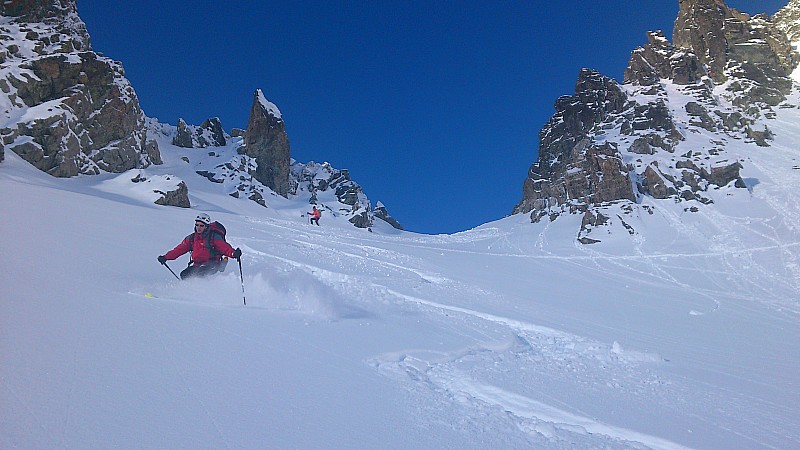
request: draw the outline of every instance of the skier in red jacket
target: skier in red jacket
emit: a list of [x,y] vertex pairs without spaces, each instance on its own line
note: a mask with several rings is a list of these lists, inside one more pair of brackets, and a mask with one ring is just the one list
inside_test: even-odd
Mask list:
[[311,224],[316,223],[317,226],[319,226],[319,220],[321,216],[321,211],[316,208],[318,207],[314,206],[313,205],[312,212],[307,213],[310,215],[310,222]]
[[195,232],[185,237],[181,243],[165,254],[158,257],[158,261],[163,265],[169,260],[174,260],[186,253],[191,251],[191,260],[188,267],[179,274],[182,279],[205,276],[224,270],[222,255],[238,259],[242,253],[238,248],[234,250],[223,238],[221,234],[211,229],[212,222],[208,214],[202,213],[195,218]]

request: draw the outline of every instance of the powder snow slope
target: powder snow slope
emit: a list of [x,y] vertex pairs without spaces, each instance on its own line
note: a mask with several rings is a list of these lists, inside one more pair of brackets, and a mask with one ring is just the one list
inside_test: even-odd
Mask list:
[[[776,137],[772,147],[756,152],[732,140],[726,151],[746,159],[748,190],[728,187],[712,190],[715,202],[689,214],[681,204],[660,203],[632,218],[637,234],[612,229],[599,245],[575,244],[580,217],[568,216],[535,224],[521,214],[454,235],[426,236],[375,226],[372,232],[354,228],[344,217],[323,216],[321,228],[306,223],[307,200],[271,199],[270,208],[229,196],[222,185],[209,182],[181,159],[182,151],[165,144],[163,165],[117,175],[55,179],[37,171],[10,151],[0,166],[0,254],[4,255],[0,275],[0,448],[711,448],[800,448],[800,268],[798,111],[782,108],[771,125]],[[214,279],[179,282],[155,260],[191,231],[194,216],[201,210],[227,225],[229,242],[241,249],[247,307],[243,305],[237,264]],[[187,181],[192,210],[154,206],[152,191],[176,179]],[[170,265],[182,270],[186,256]],[[130,183],[137,174],[146,182]]]

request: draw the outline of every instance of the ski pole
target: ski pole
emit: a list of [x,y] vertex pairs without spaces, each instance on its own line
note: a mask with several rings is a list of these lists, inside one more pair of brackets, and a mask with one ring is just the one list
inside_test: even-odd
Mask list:
[[240,270],[240,274],[241,284],[243,295],[243,303],[246,307],[246,300],[244,284],[243,277],[242,267],[241,258],[237,258]]
[[168,266],[166,262],[163,262],[162,265],[164,265],[176,278],[180,280],[180,277]]

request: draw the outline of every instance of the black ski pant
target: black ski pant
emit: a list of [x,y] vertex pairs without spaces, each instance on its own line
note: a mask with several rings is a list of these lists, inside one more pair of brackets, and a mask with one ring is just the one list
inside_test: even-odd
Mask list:
[[195,277],[204,277],[216,273],[220,271],[221,261],[210,261],[206,263],[201,265],[190,263],[190,265],[180,273],[180,278],[185,279]]

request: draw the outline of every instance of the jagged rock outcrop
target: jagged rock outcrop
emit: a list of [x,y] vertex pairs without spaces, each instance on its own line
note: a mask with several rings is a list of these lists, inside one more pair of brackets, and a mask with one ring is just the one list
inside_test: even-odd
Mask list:
[[[738,141],[768,147],[773,137],[767,121],[775,115],[775,108],[785,101],[793,86],[790,75],[800,60],[783,30],[794,30],[791,17],[800,18],[800,0],[794,0],[772,20],[765,15],[749,16],[727,6],[723,0],[679,0],[680,12],[675,24],[674,45],[659,31],[648,33],[648,43],[632,52],[622,85],[588,69],[581,70],[574,95],[559,98],[555,105],[556,112],[540,133],[539,160],[531,166],[523,187],[523,197],[513,213],[529,213],[534,223],[546,217],[554,221],[563,213],[584,214],[577,241],[588,244],[600,241],[588,236],[594,230],[616,223],[632,234],[636,231],[623,217],[645,196],[673,202],[696,202],[685,211],[698,212],[698,205],[713,203],[709,191],[747,187],[740,174],[744,161],[726,156],[727,141]],[[613,204],[622,205],[611,213]]]
[[[0,4],[0,15],[11,17],[18,17],[28,22],[60,21],[66,19],[75,6],[75,0],[18,0],[16,1],[5,1]],[[87,40],[84,44],[89,44]]]
[[706,179],[712,184],[722,187],[727,185],[732,182],[735,182],[736,187],[741,188],[745,188],[746,186],[740,175],[740,171],[743,167],[740,163],[737,162],[722,166],[712,167],[710,173],[704,174]]
[[379,201],[376,205],[374,212],[375,217],[388,223],[396,229],[402,230],[404,229],[400,222],[390,215],[388,211],[384,205]]
[[667,179],[668,175],[662,174],[658,168],[657,162],[647,166],[644,173],[644,181],[643,186],[650,195],[657,199],[664,199],[677,194],[677,190],[673,187],[669,186]]
[[0,122],[0,136],[5,148],[13,151],[41,170],[59,177],[68,177],[80,174],[96,174],[101,171],[116,172],[162,163],[156,142],[147,138],[145,117],[139,106],[135,92],[126,78],[121,64],[92,52],[88,33],[77,13],[75,0],[28,0],[2,3],[0,12],[10,19],[0,26],[0,39],[4,44],[0,57],[0,104],[4,110]]
[[691,50],[706,67],[709,74],[716,82],[720,83],[725,81],[724,70],[726,66],[726,48],[725,35],[723,29],[726,19],[732,15],[722,0],[679,0],[679,11],[673,32],[673,41],[675,46]]
[[624,75],[624,84],[637,84],[643,86],[649,86],[654,85],[662,79],[673,79],[675,83],[684,85],[694,83],[700,80],[705,73],[704,68],[694,54],[689,52],[676,50],[670,43],[661,31],[647,33],[649,43],[633,51],[627,68]]
[[221,147],[227,145],[227,140],[219,118],[216,117],[207,119],[198,127],[188,125],[181,117],[178,122],[176,135],[172,143],[178,147],[191,148]]
[[289,174],[290,158],[289,140],[285,129],[285,125],[280,112],[274,104],[268,101],[261,90],[256,90],[244,139],[244,154],[255,159],[257,164],[255,175],[256,179],[279,195],[286,197],[290,192]]
[[800,41],[800,0],[791,0],[787,5],[775,14],[773,21],[778,29],[784,32],[787,36],[790,42],[796,43],[796,42]]
[[155,201],[156,204],[166,206],[172,206],[185,208],[189,208],[191,207],[188,195],[188,188],[184,180],[179,182],[177,189],[165,192],[161,191],[154,191],[162,196],[162,197]]
[[227,142],[224,131],[222,127],[220,119],[218,117],[214,117],[205,120],[200,126],[198,130],[198,144],[203,147],[216,146],[225,146]]
[[737,106],[755,112],[759,102],[773,107],[784,100],[791,88],[790,74],[797,62],[797,57],[784,33],[764,15],[750,16],[726,5],[723,0],[679,0],[680,8],[673,32],[673,41],[676,47],[687,49],[697,55],[698,60],[707,67],[708,74],[716,84],[721,84],[731,78],[735,80],[729,89],[736,93]]
[[172,144],[179,147],[186,148],[193,148],[193,133],[185,121],[181,118],[179,118],[177,126],[176,135],[173,139]]
[[[153,136],[173,136],[173,145],[187,148],[226,147],[231,137],[244,140],[238,155],[223,164],[214,160],[221,152],[198,152],[197,159],[210,161],[198,163],[184,155],[183,161],[197,166],[196,173],[221,186],[233,197],[243,197],[268,207],[270,195],[308,195],[311,201],[336,216],[343,216],[357,226],[367,228],[378,218],[403,229],[382,204],[374,210],[359,185],[351,180],[348,171],[334,169],[328,164],[301,164],[291,161],[288,139],[280,112],[258,89],[255,94],[247,130],[233,129],[230,136],[226,135],[218,118],[210,118],[198,126],[190,125],[180,118],[177,128],[163,126],[143,115],[133,88],[125,77],[121,64],[92,51],[88,34],[76,11],[76,0],[16,0],[0,2],[0,43],[0,139],[3,143],[0,160],[4,160],[6,149],[11,149],[42,170],[57,176],[98,173],[102,171],[119,172],[161,163],[160,151],[155,141],[148,139],[148,131]],[[129,180],[149,195],[158,194],[157,204],[190,208],[187,183],[167,176],[163,180],[139,174]]]
[[610,144],[595,144],[588,139],[591,133],[598,130],[604,122],[622,112],[626,106],[626,96],[615,81],[589,69],[584,69],[580,72],[574,95],[560,97],[555,104],[557,112],[540,132],[539,161],[532,165],[523,187],[523,201],[516,207],[514,212],[542,211],[550,206],[560,205],[572,200],[588,203],[596,203],[623,198],[634,199],[627,168],[622,163],[617,146]]

